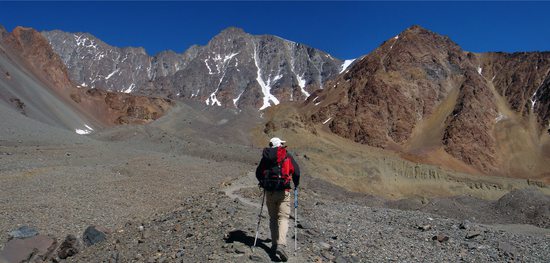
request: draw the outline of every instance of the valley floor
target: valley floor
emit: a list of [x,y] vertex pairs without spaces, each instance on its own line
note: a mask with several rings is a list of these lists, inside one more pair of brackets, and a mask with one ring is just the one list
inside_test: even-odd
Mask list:
[[[272,260],[267,252],[270,246],[268,220],[263,213],[257,249],[252,250],[261,195],[253,174],[262,149],[240,142],[232,144],[232,135],[219,132],[186,131],[188,123],[197,122],[185,115],[180,127],[171,127],[173,122],[160,120],[154,125],[121,127],[85,137],[46,127],[36,123],[23,130],[16,130],[13,115],[0,130],[0,250],[8,238],[8,232],[24,225],[36,228],[40,233],[53,236],[61,243],[68,233],[81,237],[86,226],[95,225],[109,227],[113,232],[106,241],[87,248],[67,261],[74,262],[267,262]],[[394,201],[347,191],[310,175],[305,168],[301,188],[298,215],[298,252],[291,262],[504,262],[509,261],[532,262],[548,262],[550,258],[550,229],[521,224],[526,220],[504,210],[495,210],[494,203],[471,198],[444,198],[421,201],[410,199]],[[292,218],[288,236],[288,253],[293,253],[294,222]],[[525,214],[546,211],[532,211],[527,206],[520,211]],[[37,131],[29,135],[24,131]]]

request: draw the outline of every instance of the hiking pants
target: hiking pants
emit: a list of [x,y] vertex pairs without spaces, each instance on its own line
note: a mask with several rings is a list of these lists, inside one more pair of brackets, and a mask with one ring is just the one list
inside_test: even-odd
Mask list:
[[284,191],[266,191],[266,202],[270,219],[270,225],[272,244],[281,245],[286,246],[286,237],[288,230],[288,226],[290,211],[290,192]]

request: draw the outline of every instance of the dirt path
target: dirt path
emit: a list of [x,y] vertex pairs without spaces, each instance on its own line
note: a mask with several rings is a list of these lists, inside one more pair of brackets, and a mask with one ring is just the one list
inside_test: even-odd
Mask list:
[[[234,181],[227,187],[223,189],[224,193],[233,200],[237,199],[239,202],[248,206],[256,212],[259,212],[261,200],[251,200],[236,193],[243,189],[257,187],[257,180],[255,177],[254,172],[248,172],[246,176],[238,179]],[[289,226],[289,236],[287,239],[288,244],[287,247],[287,253],[289,257],[288,262],[307,262],[306,258],[301,257],[299,251],[294,255],[294,222],[288,222],[293,226]],[[267,213],[267,208],[264,204],[262,220],[260,224],[264,226],[262,227],[267,227],[269,225]],[[267,253],[261,249],[257,248],[252,250],[253,255],[257,255],[264,259],[268,257]],[[293,220],[293,216],[291,216],[290,220]],[[257,261],[251,258],[249,258],[253,261]],[[263,232],[269,232],[264,230]],[[293,213],[293,209],[291,212]],[[298,237],[300,236],[298,233]]]
[[[237,194],[236,193],[242,189],[249,188],[256,186],[256,182],[257,180],[253,172],[248,172],[246,176],[238,179],[234,181],[227,187],[223,190],[226,195],[233,200],[236,199],[245,204],[253,207],[259,209],[261,204],[260,205],[261,200],[251,200]],[[263,209],[266,211],[266,208]]]

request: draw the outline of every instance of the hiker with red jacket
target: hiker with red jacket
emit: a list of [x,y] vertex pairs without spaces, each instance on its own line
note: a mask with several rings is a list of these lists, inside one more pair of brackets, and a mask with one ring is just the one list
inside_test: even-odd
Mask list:
[[272,253],[277,256],[283,261],[287,261],[288,257],[285,251],[287,242],[286,237],[290,212],[291,188],[291,179],[296,189],[299,185],[300,173],[299,167],[291,154],[287,152],[285,142],[277,137],[273,137],[269,143],[269,147],[263,149],[262,158],[256,170],[256,176],[261,186],[265,191],[266,202],[270,219],[270,225],[272,244]]

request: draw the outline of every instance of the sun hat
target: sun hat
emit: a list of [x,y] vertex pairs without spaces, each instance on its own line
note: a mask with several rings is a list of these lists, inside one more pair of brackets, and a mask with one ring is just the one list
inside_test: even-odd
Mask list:
[[271,147],[275,148],[276,147],[280,147],[285,143],[287,142],[285,141],[284,141],[277,137],[274,137],[270,139],[270,143],[269,143]]

